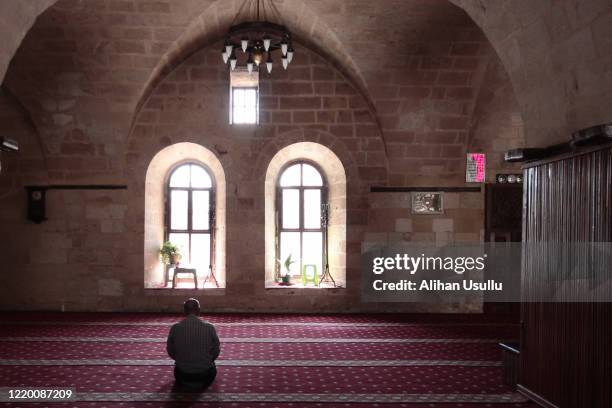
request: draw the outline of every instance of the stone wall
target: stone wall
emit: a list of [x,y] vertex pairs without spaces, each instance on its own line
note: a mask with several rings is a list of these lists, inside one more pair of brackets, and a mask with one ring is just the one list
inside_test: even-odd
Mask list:
[[511,80],[525,125],[525,135],[530,147],[541,147],[568,141],[571,133],[592,126],[610,122],[611,114],[609,107],[612,100],[612,78],[610,71],[612,60],[612,3],[608,0],[572,0],[550,1],[512,0],[503,1],[487,0],[479,2],[468,0],[450,0],[466,11],[475,23],[479,25],[497,52]]
[[[219,43],[195,54],[164,80],[153,93],[136,120],[133,132],[128,142],[125,166],[130,189],[134,193],[129,202],[129,211],[139,221],[142,203],[141,188],[144,171],[155,153],[166,146],[185,141],[201,144],[215,153],[223,166],[227,180],[227,289],[212,291],[211,303],[224,309],[251,310],[355,310],[371,307],[358,302],[359,289],[354,283],[346,289],[326,290],[300,289],[265,289],[265,199],[274,199],[265,195],[266,172],[274,155],[282,148],[297,142],[315,142],[328,147],[341,161],[347,176],[346,213],[347,223],[346,280],[359,281],[359,246],[367,221],[367,188],[372,183],[386,183],[386,167],[384,147],[371,115],[359,93],[336,70],[314,53],[303,47],[296,48],[296,56],[287,72],[277,65],[270,76],[262,71],[260,85],[260,126],[228,125],[229,90],[227,69],[220,62]],[[166,296],[168,291],[148,291],[147,296]],[[360,128],[368,129],[367,133],[356,134]],[[141,224],[134,226],[140,234]],[[137,271],[142,265],[135,265]]]
[[[440,36],[457,36],[458,25],[478,25],[500,56],[513,84],[531,145],[535,147],[566,140],[570,132],[609,120],[608,102],[611,94],[609,39],[612,6],[608,0],[576,1],[487,0],[483,1],[451,0],[455,7],[445,0],[422,2],[373,2],[369,3],[286,0],[280,4],[281,13],[290,29],[319,46],[360,84],[365,84],[364,75],[377,69],[355,66],[359,60],[375,65],[381,57],[394,58],[399,43],[414,46]],[[146,79],[163,77],[168,67],[181,62],[169,57],[186,55],[227,28],[242,2],[221,0],[175,2],[164,0],[62,1],[51,7],[54,1],[30,0],[25,2],[3,2],[2,7],[4,45],[0,53],[0,73],[3,74],[27,30],[46,7],[50,8],[36,22],[37,40],[50,46],[33,49],[29,66],[34,70],[36,66],[78,68],[87,74],[72,78],[91,93],[95,90],[108,95],[123,94],[124,102],[136,82],[143,81],[147,90],[154,81]],[[145,76],[134,78],[131,74],[141,68]],[[379,47],[363,46],[367,39]],[[118,63],[122,70],[107,69]],[[388,46],[377,38],[389,39]],[[101,82],[98,86],[90,82],[95,79]],[[141,92],[137,100],[147,93]],[[377,51],[376,59],[370,56]]]
[[135,294],[133,289],[138,284],[142,285],[142,278],[129,272],[129,254],[141,249],[143,244],[127,239],[126,199],[127,192],[69,191],[49,190],[46,195],[47,220],[38,226],[25,220],[25,193],[22,189],[15,198],[20,210],[19,216],[8,229],[3,225],[2,234],[12,234],[15,251],[8,260],[3,278],[2,308],[22,309],[73,310],[112,310],[118,306],[130,308],[130,297]]
[[56,0],[31,0],[20,2],[4,2],[0,3],[0,13],[2,24],[0,24],[0,34],[3,39],[2,47],[0,49],[0,80],[4,78],[4,75],[14,54],[21,44],[22,40],[35,21],[39,14],[55,3]]
[[[22,213],[12,215],[20,221],[11,227],[14,234],[36,238],[21,242],[25,256],[15,260],[14,269],[23,273],[6,280],[7,294],[1,308],[73,310],[173,310],[183,297],[194,294],[204,297],[207,308],[218,310],[310,311],[392,310],[441,311],[473,310],[459,305],[362,304],[359,299],[360,256],[362,241],[385,241],[403,239],[441,243],[479,239],[482,222],[482,197],[476,193],[448,193],[445,198],[447,212],[441,216],[411,216],[406,195],[394,193],[369,193],[370,186],[389,184],[384,141],[371,111],[358,91],[334,68],[316,54],[303,47],[296,49],[296,58],[288,70],[276,69],[270,76],[262,72],[260,126],[229,126],[228,121],[228,75],[223,65],[219,63],[218,46],[213,46],[195,54],[162,81],[135,120],[133,130],[127,141],[123,164],[128,190],[94,191],[48,191],[48,221],[38,226],[24,220],[22,191],[12,197],[12,202]],[[194,142],[206,147],[217,156],[227,176],[227,288],[194,292],[190,290],[144,289],[143,247],[144,243],[144,191],[146,171],[154,155],[164,148],[179,142]],[[300,141],[317,142],[331,149],[345,168],[347,179],[346,289],[264,289],[264,235],[265,173],[271,159],[281,148]],[[465,146],[458,153],[457,160],[463,161]],[[82,175],[72,180],[79,183],[87,180]]]
[[468,144],[470,152],[487,152],[486,173],[486,182],[495,182],[495,174],[500,173],[522,173],[520,163],[509,163],[504,161],[504,153],[508,150],[525,146],[524,127],[522,117],[508,76],[500,62],[497,58],[491,58],[485,70],[471,120],[468,136]]
[[444,213],[437,215],[412,214],[411,192],[375,192],[370,194],[370,227],[364,237],[364,248],[377,243],[410,242],[426,242],[437,246],[460,242],[478,242],[482,240],[484,221],[484,207],[483,192],[443,192]]
[[[228,121],[228,74],[219,57],[219,42],[199,50],[157,81],[148,98],[139,104],[140,85],[161,53],[155,53],[158,36],[178,34],[176,29],[154,27],[156,12],[139,11],[140,2],[122,19],[108,6],[96,11],[88,1],[75,8],[63,1],[41,18],[11,67],[6,84],[24,102],[25,108],[14,97],[8,105],[31,124],[27,136],[18,136],[20,142],[39,141],[31,163],[26,149],[18,156],[6,157],[8,170],[1,178],[3,184],[15,179],[15,187],[0,202],[4,217],[4,233],[21,237],[10,245],[10,269],[21,272],[5,280],[0,308],[72,310],[174,310],[184,296],[204,296],[207,309],[217,310],[308,311],[473,311],[472,305],[361,304],[360,300],[360,255],[363,242],[424,241],[440,244],[480,239],[483,221],[482,196],[476,193],[446,193],[446,213],[439,216],[412,216],[405,193],[370,193],[370,186],[464,186],[465,153],[472,148],[500,155],[499,143],[518,136],[515,108],[507,78],[492,68],[497,61],[481,34],[462,20],[458,47],[449,33],[439,34],[431,47],[414,46],[398,62],[386,64],[384,74],[367,73],[370,89],[355,85],[332,61],[298,43],[294,61],[286,72],[278,63],[270,76],[262,68],[260,126],[229,126]],[[204,291],[144,290],[145,175],[153,157],[162,149],[180,142],[193,142],[205,147],[217,156],[227,177],[227,215],[226,288]],[[346,289],[324,290],[303,289],[265,290],[265,173],[274,155],[284,147],[302,141],[319,143],[330,149],[341,161],[347,176],[346,215]],[[48,191],[48,221],[36,226],[25,220],[24,183],[127,184],[127,190],[91,191]],[[109,35],[101,40],[99,54],[87,53],[95,48],[86,33]],[[141,29],[132,32],[127,26],[142,14]],[[42,172],[37,182],[25,176],[36,167]],[[41,57],[48,62],[46,71],[30,63]],[[4,123],[14,133],[20,128],[14,120]],[[171,23],[177,25],[188,17],[184,11]],[[142,44],[143,53],[126,45]],[[126,41],[127,34],[144,37]],[[57,48],[46,43],[58,40]],[[105,21],[114,22],[106,31]],[[47,40],[43,33],[57,36]]]

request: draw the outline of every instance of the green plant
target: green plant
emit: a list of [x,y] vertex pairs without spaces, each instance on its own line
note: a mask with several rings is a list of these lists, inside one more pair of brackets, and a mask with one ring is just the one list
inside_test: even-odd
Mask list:
[[162,262],[167,265],[168,264],[176,264],[181,257],[179,249],[176,245],[169,241],[165,241],[159,251],[161,256]]
[[284,283],[289,283],[290,277],[290,269],[292,264],[297,262],[296,261],[292,260],[292,254],[291,254],[285,259],[284,263],[285,271],[285,275],[281,276]]

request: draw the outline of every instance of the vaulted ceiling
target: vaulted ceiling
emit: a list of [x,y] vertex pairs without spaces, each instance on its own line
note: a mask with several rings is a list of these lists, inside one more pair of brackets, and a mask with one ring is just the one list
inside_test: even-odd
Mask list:
[[[487,65],[478,65],[477,59],[496,58],[497,53],[510,77],[524,119],[529,144],[541,145],[567,138],[569,131],[605,121],[610,116],[603,102],[612,100],[611,49],[612,6],[608,0],[577,1],[483,0],[385,0],[381,1],[273,0],[283,21],[302,43],[330,61],[354,83],[375,112],[379,107],[377,100],[384,91],[385,81],[406,71],[405,78],[419,77],[417,64],[442,65],[449,62],[442,57],[447,47],[454,47],[476,76]],[[74,121],[91,124],[91,136],[102,143],[125,138],[138,110],[159,81],[193,52],[220,39],[233,21],[244,0],[58,0],[32,0],[25,2],[4,2],[0,5],[5,22],[2,26],[4,40],[0,53],[0,76],[11,63],[4,84],[27,109],[48,140],[62,137],[52,128]],[[405,85],[415,85],[407,79]]]

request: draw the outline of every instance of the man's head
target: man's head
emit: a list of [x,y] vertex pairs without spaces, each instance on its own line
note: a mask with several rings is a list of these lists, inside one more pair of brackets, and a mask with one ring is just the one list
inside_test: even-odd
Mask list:
[[194,298],[190,298],[185,301],[183,305],[184,313],[187,315],[198,315],[200,312],[200,304],[198,300]]

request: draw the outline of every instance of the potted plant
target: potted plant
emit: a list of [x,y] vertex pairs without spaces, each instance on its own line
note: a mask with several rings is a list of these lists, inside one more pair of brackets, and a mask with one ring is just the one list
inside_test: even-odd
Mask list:
[[292,260],[292,255],[290,254],[285,260],[284,262],[285,272],[283,275],[281,275],[282,284],[289,285],[290,283],[290,277],[291,279],[290,271],[291,265],[297,261]]
[[178,264],[178,263],[181,258],[180,252],[178,247],[169,241],[165,241],[160,250],[161,259],[163,263],[167,265],[170,264],[174,265]]

